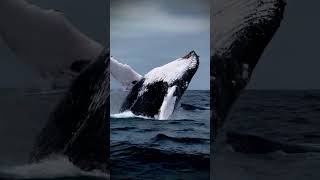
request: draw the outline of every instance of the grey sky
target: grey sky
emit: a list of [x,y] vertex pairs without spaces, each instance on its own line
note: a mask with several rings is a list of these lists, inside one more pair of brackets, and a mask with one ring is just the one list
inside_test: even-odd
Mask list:
[[[210,33],[210,2],[205,0],[200,1],[192,0],[135,0],[134,2],[126,0],[111,0],[110,35],[111,55],[134,68],[139,73],[143,75],[153,68],[160,66],[184,55],[194,49],[200,56],[200,66],[196,74],[190,84],[189,89],[209,89],[209,77]],[[113,81],[111,86],[116,89],[119,85]]]
[[320,27],[319,21],[320,11],[319,12],[320,1],[315,1],[287,0],[287,4],[284,19],[280,28],[262,56],[253,75],[252,80],[248,88],[253,89],[320,89],[320,84],[319,80],[320,74],[320,61],[319,57]]
[[[320,89],[320,84],[318,82],[320,62],[318,58],[320,24],[318,22],[320,1],[314,1],[306,2],[299,0],[287,0],[287,5],[284,19],[279,30],[267,48],[258,64],[248,88],[263,89]],[[199,52],[201,60],[200,68],[195,78],[192,83],[192,87],[196,87],[200,84],[209,84],[209,64],[206,54],[198,51],[193,45],[198,45],[198,49],[207,49],[208,38],[200,36],[209,36],[208,33],[200,33],[189,36],[185,35],[192,30],[197,31],[195,27],[190,28],[180,35],[168,32],[173,31],[180,31],[172,26],[166,26],[161,28],[168,33],[155,33],[160,36],[155,36],[151,33],[148,38],[141,39],[137,36],[145,36],[138,27],[132,31],[129,29],[122,29],[122,31],[126,30],[128,36],[133,33],[136,37],[121,37],[116,41],[112,37],[111,42],[114,48],[112,52],[113,55],[126,61],[136,69],[143,74],[155,66],[160,65],[183,54],[193,48]],[[102,43],[107,41],[108,34],[106,25],[109,19],[106,12],[108,10],[106,0],[97,0],[90,2],[86,0],[69,1],[61,0],[31,0],[42,7],[53,8],[63,11],[69,20],[79,28],[83,32]],[[0,88],[7,87],[29,87],[39,82],[38,77],[29,66],[17,60],[13,55],[0,40]],[[170,1],[168,0],[148,0],[148,3],[153,2],[158,2],[158,9],[165,9],[166,15],[170,15],[183,14],[185,17],[192,16],[197,23],[201,23],[201,18],[207,15],[206,11],[210,6],[203,1],[189,0]],[[124,4],[123,0],[116,0],[116,6],[112,3],[114,8]],[[145,15],[150,19],[153,15]],[[179,22],[187,22],[186,18]],[[123,44],[128,46],[120,49]],[[169,25],[169,20],[164,22]],[[151,59],[147,62],[143,60]],[[181,46],[183,44],[189,46]]]

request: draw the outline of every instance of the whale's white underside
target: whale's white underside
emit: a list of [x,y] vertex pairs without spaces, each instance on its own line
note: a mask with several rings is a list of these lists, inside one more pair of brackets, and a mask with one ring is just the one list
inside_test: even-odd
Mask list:
[[177,99],[177,96],[174,96],[174,92],[175,92],[177,87],[175,86],[168,88],[168,92],[163,101],[161,108],[160,107],[159,115],[157,119],[161,120],[165,120],[169,118],[173,112],[175,108],[175,104]]

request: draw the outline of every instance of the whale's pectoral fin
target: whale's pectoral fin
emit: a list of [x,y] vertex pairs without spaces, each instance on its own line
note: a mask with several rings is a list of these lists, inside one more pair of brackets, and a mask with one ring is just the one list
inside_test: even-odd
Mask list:
[[103,49],[102,45],[91,39],[81,32],[64,17],[63,13],[53,10],[47,9],[43,9],[37,6],[30,4],[23,0],[0,0],[0,37],[18,58],[35,67],[41,74],[45,78],[54,80],[59,79],[64,79],[67,77],[72,77],[72,79],[85,67],[91,62],[91,60],[96,58]]
[[172,114],[176,106],[177,98],[176,92],[177,94],[178,92],[178,87],[176,86],[172,86],[174,87],[169,87],[168,90],[167,94],[164,98],[163,102],[160,108],[159,116],[159,120],[165,120],[169,118]]
[[110,63],[111,69],[110,67],[110,72],[113,78],[120,82],[123,86],[125,86],[127,90],[130,90],[136,83],[142,79],[142,76],[132,69],[129,65],[125,64],[122,63],[112,57],[109,59],[111,60]]

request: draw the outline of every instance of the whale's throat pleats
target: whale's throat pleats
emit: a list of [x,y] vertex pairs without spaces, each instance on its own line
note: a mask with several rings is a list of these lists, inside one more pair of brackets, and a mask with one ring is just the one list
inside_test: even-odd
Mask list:
[[161,120],[165,120],[169,118],[173,112],[175,108],[176,104],[178,98],[176,92],[178,87],[177,86],[173,86],[173,87],[168,88],[168,92],[164,98],[163,102],[160,108],[159,115],[158,119]]

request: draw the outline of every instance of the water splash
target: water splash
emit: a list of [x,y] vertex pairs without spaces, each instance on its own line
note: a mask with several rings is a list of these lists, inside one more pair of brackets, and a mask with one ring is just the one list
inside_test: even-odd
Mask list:
[[3,167],[0,171],[0,179],[39,179],[58,178],[85,177],[90,178],[105,179],[109,179],[110,175],[97,170],[86,172],[75,166],[69,161],[67,157],[59,155],[55,155],[36,163],[28,164],[10,167]]
[[123,119],[126,118],[136,118],[149,119],[153,119],[153,118],[142,116],[133,114],[131,111],[126,111],[124,112],[113,114],[110,115],[111,118]]

